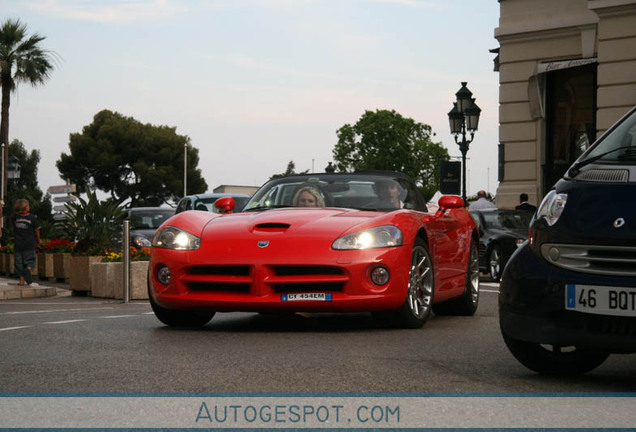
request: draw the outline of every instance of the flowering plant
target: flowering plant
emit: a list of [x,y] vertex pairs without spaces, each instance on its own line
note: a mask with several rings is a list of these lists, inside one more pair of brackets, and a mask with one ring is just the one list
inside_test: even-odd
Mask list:
[[44,240],[42,248],[43,252],[50,253],[63,253],[72,252],[75,246],[75,243],[67,239],[61,239],[57,239],[49,240]]
[[109,251],[101,245],[89,242],[77,242],[74,246],[71,252],[75,256],[103,256]]
[[[130,261],[145,261],[149,260],[150,256],[150,248],[144,248],[138,249],[130,246]],[[105,252],[105,256],[102,262],[122,262],[123,258],[123,255],[121,251],[110,250]]]

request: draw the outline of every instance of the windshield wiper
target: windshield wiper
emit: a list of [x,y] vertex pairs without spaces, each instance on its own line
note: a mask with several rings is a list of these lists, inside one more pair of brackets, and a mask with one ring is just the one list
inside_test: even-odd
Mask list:
[[579,174],[581,168],[590,164],[612,153],[623,150],[626,152],[618,157],[621,160],[628,159],[628,157],[636,156],[636,147],[629,145],[631,146],[622,146],[608,151],[592,157],[586,159],[576,163],[569,169],[568,174],[570,177],[574,177]]

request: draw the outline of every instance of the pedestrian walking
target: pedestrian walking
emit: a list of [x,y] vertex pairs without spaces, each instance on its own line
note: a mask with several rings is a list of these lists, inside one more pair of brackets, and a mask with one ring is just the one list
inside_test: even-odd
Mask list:
[[32,272],[36,263],[36,247],[40,242],[40,225],[36,216],[30,213],[30,205],[28,199],[19,199],[15,201],[13,214],[11,216],[11,222],[14,229],[15,271],[16,275],[20,277],[18,285],[22,286],[29,285],[33,282]]
[[488,200],[486,192],[484,190],[480,190],[477,195],[478,199],[469,205],[469,210],[479,210],[492,208],[496,208],[495,204]]

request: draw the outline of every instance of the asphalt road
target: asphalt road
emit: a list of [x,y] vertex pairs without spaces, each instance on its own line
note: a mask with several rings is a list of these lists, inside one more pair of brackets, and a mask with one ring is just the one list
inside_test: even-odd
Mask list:
[[52,298],[0,302],[0,387],[2,392],[361,392],[629,392],[636,391],[636,355],[615,355],[599,368],[584,376],[572,378],[545,377],[525,369],[507,351],[498,329],[496,284],[482,284],[481,302],[474,317],[451,317],[433,316],[421,330],[384,329],[367,314],[271,316],[245,313],[219,314],[204,328],[197,330],[167,328],[155,318],[147,302],[122,303],[91,298],[64,296]]

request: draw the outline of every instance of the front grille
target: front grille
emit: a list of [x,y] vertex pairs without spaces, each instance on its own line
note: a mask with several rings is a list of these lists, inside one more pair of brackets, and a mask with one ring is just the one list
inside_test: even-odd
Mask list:
[[272,275],[266,278],[266,282],[275,292],[280,293],[313,292],[317,291],[324,292],[335,292],[342,291],[345,284],[348,279],[341,268],[328,266],[294,266],[279,265],[270,267]]
[[541,247],[542,256],[549,262],[559,267],[574,271],[600,275],[623,276],[636,276],[636,247],[589,245],[563,244],[543,244]]
[[190,267],[181,280],[189,290],[196,291],[224,292],[235,293],[250,293],[255,285],[262,284],[265,290],[278,293],[317,292],[341,292],[349,279],[341,268],[332,266],[300,265],[296,266],[288,265],[254,266],[242,265],[202,265]]
[[343,275],[343,270],[337,267],[323,266],[284,266],[278,265],[272,267],[274,274],[278,276],[288,276],[311,275]]
[[625,183],[629,183],[629,171],[624,169],[591,169],[579,174],[575,179],[579,181],[598,182]]
[[190,290],[197,291],[231,292],[248,293],[252,283],[252,279],[250,273],[250,266],[244,265],[224,265],[220,266],[211,265],[195,266],[189,269],[188,273],[182,280]]
[[217,266],[209,265],[207,266],[197,266],[190,269],[189,274],[196,275],[216,275],[239,276],[249,276],[249,266],[244,265],[226,266]]

